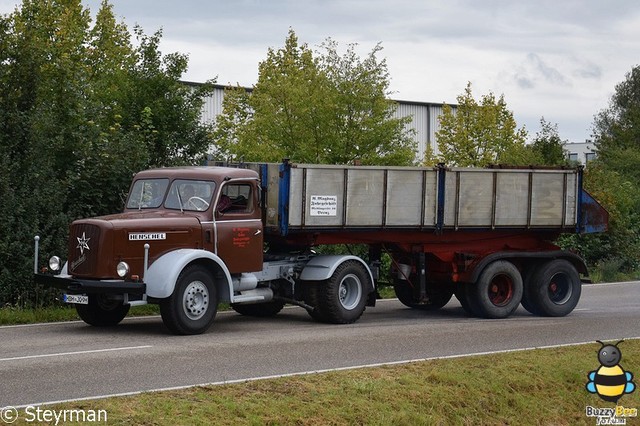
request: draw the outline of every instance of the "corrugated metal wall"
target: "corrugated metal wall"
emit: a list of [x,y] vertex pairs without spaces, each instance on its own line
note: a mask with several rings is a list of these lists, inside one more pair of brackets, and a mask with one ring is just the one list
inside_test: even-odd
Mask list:
[[206,98],[202,109],[202,120],[205,122],[210,123],[214,122],[217,115],[222,114],[222,105],[224,94],[224,88],[216,86],[211,96]]
[[396,101],[398,105],[395,116],[399,118],[410,116],[413,120],[405,126],[407,130],[413,130],[418,149],[418,159],[422,159],[428,146],[432,147],[434,154],[438,152],[436,140],[436,132],[440,129],[438,118],[442,113],[442,104],[400,101]]
[[[417,159],[421,160],[424,156],[427,146],[431,146],[436,154],[438,151],[435,134],[439,128],[438,118],[442,113],[442,104],[404,101],[396,101],[398,105],[395,115],[397,118],[410,116],[412,119],[410,123],[406,125],[406,130],[413,130],[415,139],[417,143]],[[222,102],[224,95],[224,86],[215,86],[214,90],[211,96],[206,98],[203,106],[202,115],[203,122],[211,122],[215,121],[215,117],[222,112]],[[197,83],[186,83],[190,85],[197,85]]]

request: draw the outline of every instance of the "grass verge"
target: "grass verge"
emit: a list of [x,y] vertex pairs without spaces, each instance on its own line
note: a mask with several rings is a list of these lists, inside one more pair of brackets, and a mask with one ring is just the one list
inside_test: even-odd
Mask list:
[[[598,419],[586,416],[585,407],[616,407],[585,391],[587,373],[600,367],[597,356],[600,345],[595,343],[587,345],[428,361],[396,366],[389,366],[265,380],[236,384],[191,388],[186,390],[150,393],[131,396],[62,404],[45,408],[59,410],[65,409],[106,410],[109,425],[131,424],[150,425],[197,424],[234,425],[450,425],[595,425]],[[620,363],[625,370],[640,375],[640,340],[628,340],[619,345],[623,355]],[[629,408],[640,408],[640,390],[621,398],[619,404]],[[626,419],[628,424],[640,424],[640,417]]]
[[[10,307],[0,308],[0,325],[7,325],[28,324],[46,322],[55,322],[79,320],[74,306],[55,306],[53,307],[48,307],[31,309]],[[134,316],[155,315],[159,314],[159,305],[144,305],[142,306],[135,306],[130,309],[129,316]]]

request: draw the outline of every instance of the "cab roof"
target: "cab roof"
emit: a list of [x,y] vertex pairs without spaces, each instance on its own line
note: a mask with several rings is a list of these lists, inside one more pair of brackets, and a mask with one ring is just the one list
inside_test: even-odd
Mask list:
[[248,169],[225,167],[199,166],[190,166],[188,167],[175,167],[151,169],[138,172],[135,176],[136,179],[145,178],[169,178],[170,180],[177,179],[197,179],[219,181],[231,179],[259,179],[258,173],[252,170]]

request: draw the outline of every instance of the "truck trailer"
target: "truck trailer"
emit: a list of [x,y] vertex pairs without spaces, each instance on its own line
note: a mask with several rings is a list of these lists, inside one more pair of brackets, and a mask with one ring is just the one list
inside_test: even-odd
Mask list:
[[[46,267],[40,267],[37,235],[35,239],[35,282],[63,290],[63,301],[74,304],[81,319],[92,326],[113,326],[120,322],[134,305],[159,304],[163,323],[174,334],[200,334],[210,328],[220,303],[227,303],[240,314],[258,317],[275,316],[287,303],[301,306],[317,321],[340,324],[356,322],[368,306],[375,306],[381,262],[384,252],[391,258],[390,275],[397,298],[412,309],[438,310],[455,295],[468,315],[489,318],[508,318],[520,304],[533,315],[564,316],[572,312],[580,298],[582,280],[589,274],[584,261],[576,254],[559,248],[554,242],[561,233],[606,232],[609,214],[582,187],[583,168],[488,167],[484,168],[354,166],[294,164],[287,160],[280,164],[251,164],[163,168],[141,171],[134,176],[122,214],[75,220],[70,226],[66,261],[52,255]],[[318,246],[355,245],[368,248],[366,255],[318,253]]]

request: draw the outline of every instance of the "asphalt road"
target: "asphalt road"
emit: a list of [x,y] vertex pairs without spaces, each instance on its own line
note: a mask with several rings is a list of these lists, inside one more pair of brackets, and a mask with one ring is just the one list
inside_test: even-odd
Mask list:
[[536,317],[519,308],[513,316],[504,320],[486,320],[466,317],[455,298],[439,312],[422,312],[406,308],[396,300],[379,301],[378,306],[368,309],[357,323],[350,325],[331,325],[316,323],[301,308],[286,308],[277,316],[267,320],[244,317],[234,312],[219,313],[213,326],[206,334],[195,336],[173,336],[168,334],[159,317],[132,318],[111,329],[94,328],[79,322],[0,327],[0,407],[34,405],[40,403],[267,376],[436,357],[606,340],[640,337],[640,282],[585,286],[580,304],[572,314],[563,318]]

